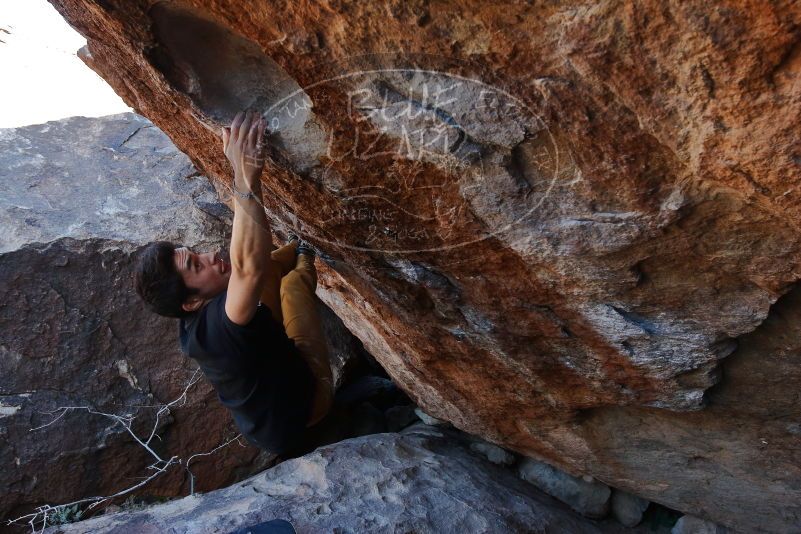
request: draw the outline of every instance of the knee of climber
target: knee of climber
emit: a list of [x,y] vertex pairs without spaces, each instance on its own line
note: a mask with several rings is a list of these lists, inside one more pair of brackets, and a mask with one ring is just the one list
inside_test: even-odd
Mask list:
[[299,271],[304,272],[308,272],[316,277],[316,269],[315,262],[314,258],[305,254],[300,254],[297,258],[295,268]]
[[314,292],[316,285],[316,273],[303,269],[299,269],[295,268],[283,277],[281,283],[281,291],[284,292],[287,286],[294,284],[303,284],[309,291]]

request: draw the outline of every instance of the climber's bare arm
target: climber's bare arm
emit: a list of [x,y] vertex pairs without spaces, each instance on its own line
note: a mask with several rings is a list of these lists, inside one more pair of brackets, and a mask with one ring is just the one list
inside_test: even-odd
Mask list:
[[272,242],[270,227],[262,205],[261,178],[264,161],[263,136],[267,121],[255,112],[239,112],[229,128],[224,128],[222,134],[224,151],[234,170],[234,187],[241,193],[250,191],[253,195],[245,199],[234,194],[234,214],[230,253],[232,271],[230,277],[225,307],[226,314],[233,322],[242,325],[249,323],[256,311],[264,280],[269,265]]

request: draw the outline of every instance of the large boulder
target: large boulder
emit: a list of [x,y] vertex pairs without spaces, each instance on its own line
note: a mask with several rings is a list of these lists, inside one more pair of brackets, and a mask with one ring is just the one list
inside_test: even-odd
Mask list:
[[230,487],[134,512],[118,513],[49,529],[50,533],[99,533],[121,532],[226,533],[276,518],[290,521],[298,532],[403,532],[436,533],[565,532],[578,533],[623,532],[617,526],[590,522],[514,477],[512,473],[470,452],[465,439],[457,432],[418,425],[398,434],[377,434],[348,440],[321,448],[305,456],[286,462]]
[[[132,287],[134,253],[150,240],[167,239],[201,249],[221,246],[230,235],[231,213],[188,159],[150,121],[132,113],[98,119],[74,118],[0,132],[0,219],[4,230],[0,237],[0,435],[5,446],[0,449],[0,462],[5,466],[0,484],[0,518],[12,519],[30,512],[37,505],[67,503],[85,497],[109,495],[129,487],[154,473],[146,468],[156,460],[128,434],[121,421],[94,412],[134,417],[132,428],[143,440],[149,437],[160,406],[177,401],[168,411],[162,411],[150,447],[165,460],[174,457],[183,460],[135,492],[137,497],[186,495],[191,490],[186,462],[193,454],[210,452],[237,434],[231,418],[194,363],[179,351],[177,321],[147,312]],[[190,465],[195,491],[213,490],[260,470],[274,458],[240,440],[211,455],[196,457]],[[323,308],[337,375],[359,352],[358,343],[331,312]]]
[[[231,181],[217,132],[240,108],[257,107],[272,121],[263,190],[275,228],[294,228],[326,252],[329,267],[320,271],[321,296],[425,412],[495,443],[674,508],[746,530],[785,531],[801,522],[801,489],[794,430],[799,410],[794,382],[779,374],[797,354],[771,343],[740,352],[738,365],[769,362],[754,376],[741,376],[727,363],[741,338],[766,320],[772,305],[799,278],[801,254],[797,119],[801,108],[798,41],[801,7],[791,2],[758,5],[606,1],[466,5],[462,2],[304,4],[302,8],[266,0],[255,4],[102,0],[50,0],[89,43],[80,55],[135,109],[158,124],[224,191]],[[714,386],[720,381],[729,401],[715,409]],[[772,383],[769,396],[757,388]]]
[[[136,415],[132,428],[146,440],[155,422],[157,407],[180,398],[197,367],[179,352],[176,321],[147,312],[132,289],[133,254],[152,239],[169,239],[197,247],[218,246],[229,228],[230,212],[217,199],[210,184],[156,126],[138,115],[125,114],[102,119],[74,118],[14,129],[0,130],[0,217],[5,231],[0,236],[0,418],[0,430],[5,446],[0,451],[0,460],[6,467],[0,485],[0,515],[9,520],[44,504],[60,504],[88,496],[109,495],[152,473],[146,468],[155,461],[115,419],[90,413],[87,409],[112,415]],[[202,379],[188,389],[186,398],[159,417],[158,436],[150,442],[164,459],[210,451],[237,433],[209,386]],[[223,454],[216,454],[192,466],[196,488],[208,490],[233,482],[239,469],[251,473],[259,451],[234,444]],[[140,491],[138,495],[180,496],[188,492],[186,471],[175,465]],[[61,407],[79,407],[64,413]]]

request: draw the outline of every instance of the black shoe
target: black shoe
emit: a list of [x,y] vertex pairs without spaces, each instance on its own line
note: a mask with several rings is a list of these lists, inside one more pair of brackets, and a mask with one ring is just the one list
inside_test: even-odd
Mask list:
[[299,240],[299,242],[296,251],[298,255],[302,254],[313,257],[316,256],[316,251],[311,244],[303,240]]
[[277,519],[261,523],[233,531],[228,534],[296,534],[296,531],[291,523],[285,520]]
[[288,233],[289,243],[293,241],[297,241],[298,243],[296,249],[296,255],[302,254],[313,257],[316,256],[316,251],[310,243],[299,238],[299,236],[293,233]]

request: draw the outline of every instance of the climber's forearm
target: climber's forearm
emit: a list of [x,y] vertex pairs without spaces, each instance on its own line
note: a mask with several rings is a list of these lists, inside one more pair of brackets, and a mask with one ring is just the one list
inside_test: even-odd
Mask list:
[[270,227],[263,208],[261,186],[261,178],[264,162],[264,149],[263,136],[267,121],[254,110],[238,112],[229,127],[222,129],[221,133],[225,155],[231,164],[234,174],[234,187],[239,194],[250,193],[243,198],[237,194],[233,195],[234,205],[234,217],[230,250],[230,258],[233,271],[252,280],[255,275],[259,281],[267,270],[269,257],[272,246]]
[[272,248],[272,240],[270,226],[264,211],[260,181],[254,180],[249,188],[243,177],[235,176],[234,187],[241,192],[251,191],[254,195],[246,199],[241,198],[234,195],[234,215],[230,251],[231,267],[246,275],[262,275],[267,269]]

